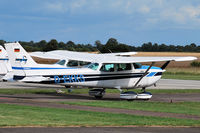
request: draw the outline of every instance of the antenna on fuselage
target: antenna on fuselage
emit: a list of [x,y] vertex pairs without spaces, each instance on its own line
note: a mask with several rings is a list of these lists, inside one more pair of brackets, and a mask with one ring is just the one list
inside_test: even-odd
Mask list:
[[113,52],[109,49],[108,49],[111,54]]
[[98,52],[102,54],[100,50],[98,49],[96,50],[100,51]]

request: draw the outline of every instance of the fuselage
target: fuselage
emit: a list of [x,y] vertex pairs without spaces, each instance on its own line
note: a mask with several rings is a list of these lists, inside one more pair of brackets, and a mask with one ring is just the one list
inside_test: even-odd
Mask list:
[[[70,86],[83,86],[90,87],[111,88],[138,88],[147,87],[152,85],[156,83],[161,77],[164,70],[158,67],[151,67],[151,68],[145,76],[144,75],[145,71],[147,70],[149,66],[141,66],[137,68],[136,67],[134,63],[132,64],[103,64],[93,63],[93,64],[85,68],[70,68],[64,67],[57,65],[44,65],[28,67],[13,67],[16,73],[20,73],[17,75],[15,73],[14,79],[23,81],[24,82],[34,82],[47,83],[60,84]],[[135,86],[136,82],[143,76],[144,76],[137,86]],[[22,71],[24,71],[25,75],[23,75]],[[22,75],[20,75],[21,72]]]

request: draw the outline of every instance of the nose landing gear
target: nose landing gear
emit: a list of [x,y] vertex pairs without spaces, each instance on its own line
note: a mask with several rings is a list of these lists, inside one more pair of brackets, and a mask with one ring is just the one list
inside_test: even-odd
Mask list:
[[123,92],[120,94],[120,98],[123,99],[130,100],[128,101],[133,100],[149,100],[152,96],[153,95],[149,92],[147,92],[145,91],[146,87],[145,89],[143,86],[142,91],[141,93],[136,93],[132,91]]

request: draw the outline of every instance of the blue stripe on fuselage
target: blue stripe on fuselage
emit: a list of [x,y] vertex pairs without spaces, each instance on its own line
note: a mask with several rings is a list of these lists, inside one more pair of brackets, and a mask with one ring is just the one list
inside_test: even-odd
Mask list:
[[3,61],[8,60],[10,59],[7,58],[0,58],[0,60],[5,60]]
[[151,77],[155,75],[157,72],[150,72],[147,76],[147,77]]
[[47,68],[33,67],[12,67],[12,69],[19,70],[47,70],[60,69],[79,69],[77,68]]
[[[148,69],[150,66],[143,65],[141,68],[137,68],[140,69]],[[163,70],[159,67],[152,66],[151,69]]]

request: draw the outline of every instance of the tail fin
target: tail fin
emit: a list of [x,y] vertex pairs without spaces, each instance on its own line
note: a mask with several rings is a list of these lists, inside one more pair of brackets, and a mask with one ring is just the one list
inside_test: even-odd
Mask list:
[[1,46],[0,47],[0,75],[3,76],[4,76],[9,73],[12,72],[12,68],[9,60],[8,55],[5,49]]
[[8,43],[4,44],[10,60],[10,62],[12,66],[13,72],[14,70],[14,75],[21,76],[26,76],[26,73],[24,71],[26,67],[30,67],[39,65],[32,59],[32,58],[18,42],[16,43]]
[[[56,71],[59,69],[61,73],[63,70],[67,68],[63,66],[51,65],[41,64],[37,64],[32,58],[24,49],[18,42],[16,43],[8,43],[4,44],[10,60],[14,74],[13,80],[18,80],[24,82],[33,82],[34,79],[34,82],[39,82],[49,80],[49,78],[47,77],[43,77],[43,75],[53,75],[58,72]],[[57,69],[53,71],[52,69]],[[61,68],[62,70],[60,70]]]
[[26,67],[30,66],[37,65],[37,64],[32,58],[18,42],[16,43],[8,43],[4,44],[9,56],[11,63],[14,67],[19,67],[19,66],[23,67],[26,66]]

